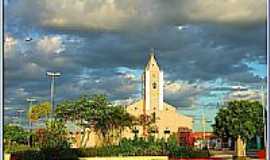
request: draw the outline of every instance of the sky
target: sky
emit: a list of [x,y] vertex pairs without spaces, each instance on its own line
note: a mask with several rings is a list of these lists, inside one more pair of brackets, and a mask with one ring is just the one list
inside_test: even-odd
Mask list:
[[[261,85],[265,88],[266,80],[266,0],[178,0],[165,1],[161,0],[62,0],[56,1],[46,0],[4,0],[4,86],[5,122],[13,120],[17,109],[28,109],[26,98],[35,97],[39,102],[49,100],[50,96],[50,80],[46,75],[46,71],[59,71],[63,75],[56,80],[56,102],[76,98],[83,94],[105,93],[114,103],[129,104],[141,98],[141,83],[140,76],[148,59],[151,48],[155,48],[155,55],[161,68],[164,72],[164,96],[165,101],[177,107],[177,112],[195,117],[194,131],[201,131],[200,119],[203,113],[208,121],[206,130],[211,131],[211,125],[218,110],[217,105],[236,98],[253,99],[261,100]],[[241,90],[236,90],[237,86],[241,86]]]

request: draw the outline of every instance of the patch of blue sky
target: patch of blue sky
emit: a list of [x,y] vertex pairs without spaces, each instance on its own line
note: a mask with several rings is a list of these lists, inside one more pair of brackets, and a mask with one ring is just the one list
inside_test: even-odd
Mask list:
[[249,71],[255,75],[262,77],[266,77],[267,71],[266,72],[267,68],[266,64],[261,64],[257,62],[249,62],[245,64],[249,65],[247,66],[253,69],[251,71]]
[[231,85],[225,82],[221,79],[217,79],[217,80],[211,82],[207,84],[209,92],[206,92],[206,94],[199,97],[196,100],[191,107],[178,109],[180,110],[178,111],[183,114],[188,116],[192,116],[194,119],[194,124],[193,129],[196,131],[203,131],[201,124],[202,119],[202,115],[204,114],[206,123],[205,128],[206,131],[212,131],[212,127],[211,126],[214,122],[214,120],[215,116],[219,109],[218,105],[223,103],[225,96],[231,92]]
[[140,77],[142,75],[143,71],[139,69],[131,69],[127,67],[117,67],[116,70],[122,73],[131,73],[135,75],[136,77]]

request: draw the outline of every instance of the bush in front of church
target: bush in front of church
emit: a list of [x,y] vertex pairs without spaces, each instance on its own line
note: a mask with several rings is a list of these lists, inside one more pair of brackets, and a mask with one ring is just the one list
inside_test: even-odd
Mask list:
[[50,120],[46,122],[46,127],[42,133],[43,134],[40,134],[36,135],[36,141],[32,147],[33,148],[28,148],[24,150],[19,150],[12,152],[11,153],[11,158],[13,158],[17,160],[46,160],[50,159],[51,160],[55,160],[59,159],[63,160],[67,159],[68,160],[74,160],[78,159],[78,155],[76,150],[70,148],[69,138],[67,136],[67,131],[65,125],[62,121],[56,120]]
[[209,157],[209,152],[206,150],[199,150],[192,148],[194,147],[183,146],[179,146],[177,143],[176,138],[172,137],[169,138],[167,142],[163,139],[155,139],[152,137],[150,137],[146,140],[142,138],[136,138],[132,140],[130,139],[122,139],[122,141],[118,144],[120,145],[111,145],[99,147],[91,148],[83,148],[79,149],[79,157],[98,157],[121,156],[167,156],[175,158],[202,158]]

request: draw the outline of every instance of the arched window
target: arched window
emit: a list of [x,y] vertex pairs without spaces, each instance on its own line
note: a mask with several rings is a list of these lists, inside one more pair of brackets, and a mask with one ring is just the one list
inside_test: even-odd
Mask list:
[[157,88],[157,84],[154,82],[152,85],[153,89],[156,89]]

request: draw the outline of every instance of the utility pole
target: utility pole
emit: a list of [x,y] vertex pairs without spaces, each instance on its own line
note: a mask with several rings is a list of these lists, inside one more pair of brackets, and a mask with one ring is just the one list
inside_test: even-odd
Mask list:
[[238,98],[239,102],[241,99],[240,94],[241,90],[240,86],[240,82],[239,81],[238,92]]
[[267,130],[266,132],[266,127],[265,112],[265,102],[264,95],[263,84],[261,87],[261,100],[263,112],[263,120],[264,132],[263,136],[264,134],[264,146],[265,148],[267,144],[266,141],[266,134]]
[[51,78],[51,82],[50,93],[51,98],[50,96],[51,106],[51,118],[53,117],[54,113],[54,96],[55,90],[54,92],[55,82],[55,78],[57,78],[61,76],[61,73],[59,72],[47,72],[47,76]]
[[205,141],[205,136],[206,138],[205,133],[206,128],[205,123],[205,119],[204,106],[203,107],[202,117],[201,121],[202,119],[201,124],[203,128],[203,142],[204,148],[206,144]]

